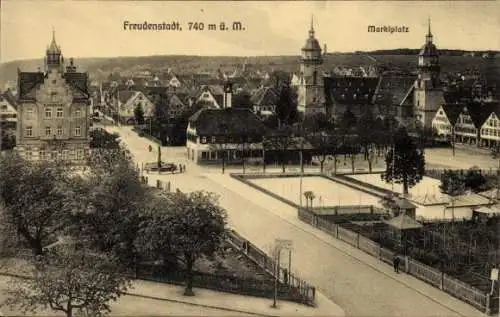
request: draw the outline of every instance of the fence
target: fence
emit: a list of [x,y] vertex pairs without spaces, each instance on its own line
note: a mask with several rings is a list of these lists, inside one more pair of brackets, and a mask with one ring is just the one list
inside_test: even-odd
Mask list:
[[[273,279],[261,280],[250,278],[245,278],[227,275],[216,275],[198,272],[193,272],[193,286],[196,287],[209,289],[242,295],[270,298],[274,297],[274,284]],[[171,271],[163,267],[156,265],[143,265],[138,267],[134,273],[134,277],[145,280],[180,285],[185,285],[186,276],[184,272],[176,271]],[[286,300],[290,300],[294,301],[293,294],[286,285],[279,284],[277,289],[279,298]]]
[[[488,314],[495,314],[499,312],[498,297],[493,297],[462,281],[447,275],[439,270],[421,263],[407,256],[405,256],[403,261],[400,262],[400,270],[409,274],[436,287]],[[301,208],[297,211],[299,219],[371,255],[382,261],[392,265],[395,254],[393,251],[382,247],[379,244],[360,234],[345,228],[340,225],[321,218],[309,210]]]
[[258,265],[266,270],[276,278],[283,289],[279,296],[284,299],[287,299],[311,306],[315,306],[315,287],[311,286],[306,282],[284,268],[279,267],[276,275],[275,270],[275,261],[265,253],[233,230],[228,233],[228,241],[241,250],[247,257]]
[[[286,269],[279,267],[277,275],[275,272],[275,261],[265,253],[240,235],[236,231],[232,230],[227,233],[227,241],[249,259],[265,270],[279,281],[278,286],[278,294],[279,298],[305,304],[311,306],[315,306],[315,288],[293,274]],[[274,296],[274,283],[271,285],[260,283],[245,279],[239,279],[231,276],[205,275],[198,273],[194,276],[193,285],[195,286],[253,296],[259,296],[270,298]],[[144,267],[141,273],[136,276],[145,279],[153,279],[157,281],[161,279],[170,283],[183,283],[184,279],[183,275],[176,275],[172,273],[158,275],[158,272],[144,273]],[[156,188],[171,191],[170,182],[164,184],[161,180],[157,180],[156,184]],[[141,176],[139,182],[147,184],[147,177]]]

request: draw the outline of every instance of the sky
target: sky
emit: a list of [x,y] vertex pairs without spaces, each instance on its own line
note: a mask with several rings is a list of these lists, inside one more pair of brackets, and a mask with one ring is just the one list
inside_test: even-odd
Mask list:
[[[228,1],[179,2],[175,1],[108,1],[2,0],[1,5],[0,62],[43,57],[54,28],[57,43],[61,46],[64,55],[68,57],[100,57],[166,55],[223,55],[227,56],[284,55],[298,55],[307,38],[312,16],[317,37],[322,47],[325,43],[329,52],[350,52],[358,50],[368,50],[402,48],[420,48],[424,43],[428,20],[430,18],[435,45],[439,48],[477,50],[500,50],[500,1],[343,1],[281,1],[277,2],[259,1],[232,2]],[[178,20],[183,31],[133,30],[124,30],[124,21],[131,23],[170,23]],[[368,33],[368,25],[383,26],[407,26],[409,33]],[[219,31],[208,30],[208,24],[224,22],[229,26],[235,21],[241,22],[246,29],[241,31]],[[202,22],[205,26],[204,30],[188,30],[188,22]]]

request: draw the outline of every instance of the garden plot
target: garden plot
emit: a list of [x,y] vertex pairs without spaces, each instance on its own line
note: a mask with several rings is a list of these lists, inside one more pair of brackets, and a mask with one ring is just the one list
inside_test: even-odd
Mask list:
[[[422,180],[412,188],[409,188],[409,194],[413,197],[423,197],[427,195],[429,197],[435,197],[438,199],[448,199],[447,196],[441,193],[439,188],[440,182],[439,180],[429,177],[424,176]],[[350,178],[351,178],[385,189],[392,190],[392,186],[391,183],[387,183],[381,179],[381,174],[358,174],[356,175],[345,175]],[[402,184],[398,184],[394,183],[394,191],[398,193],[403,193],[403,188]]]
[[[303,193],[307,191],[312,191],[315,196],[312,206],[321,207],[323,206],[368,205],[380,206],[378,198],[369,194],[356,190],[344,185],[335,182],[322,177],[312,176],[307,177],[303,177],[302,190],[302,204],[306,205],[306,200]],[[270,191],[284,198],[297,204],[300,204],[300,177],[282,177],[280,178],[265,178],[249,179],[253,184]]]
[[[447,219],[470,219],[472,216],[472,212],[470,207],[445,208],[450,202],[450,198],[448,195],[441,193],[440,188],[439,190],[440,181],[436,179],[424,176],[420,182],[412,188],[409,189],[409,199],[417,206],[416,211],[416,217],[428,220]],[[360,174],[356,175],[345,175],[348,177],[382,188],[392,190],[392,185],[382,180],[380,174]],[[403,188],[402,184],[394,184],[394,191],[401,194],[403,192]]]

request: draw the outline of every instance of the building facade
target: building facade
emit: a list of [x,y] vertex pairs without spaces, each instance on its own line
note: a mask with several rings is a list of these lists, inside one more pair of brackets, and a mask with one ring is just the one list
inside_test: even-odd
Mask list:
[[46,51],[45,64],[45,72],[24,72],[18,71],[18,103],[17,144],[16,149],[21,156],[29,160],[52,159],[63,159],[83,163],[89,152],[90,146],[89,127],[90,129],[89,109],[88,75],[77,71],[72,59],[66,68],[60,47],[57,45],[54,33],[52,40]]
[[298,111],[306,115],[314,113],[326,113],[325,104],[323,78],[322,69],[323,61],[322,50],[318,41],[315,37],[315,33],[312,19],[311,22],[311,27],[309,31],[309,36],[304,46],[301,51],[302,52],[300,66],[300,70],[298,87]]
[[242,109],[232,108],[231,102],[232,96],[232,88],[230,84],[225,84],[224,91],[222,109],[204,108],[198,111],[190,117],[187,129],[187,139],[186,146],[188,159],[199,164],[218,164],[224,161],[227,163],[236,163],[256,161],[261,161],[263,157],[262,135],[265,131],[265,127],[259,118],[248,109]]

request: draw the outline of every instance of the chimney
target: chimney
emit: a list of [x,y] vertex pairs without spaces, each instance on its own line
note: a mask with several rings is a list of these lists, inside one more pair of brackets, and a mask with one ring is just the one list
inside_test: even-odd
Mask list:
[[227,83],[224,85],[223,108],[226,109],[231,108],[232,106],[232,83]]

